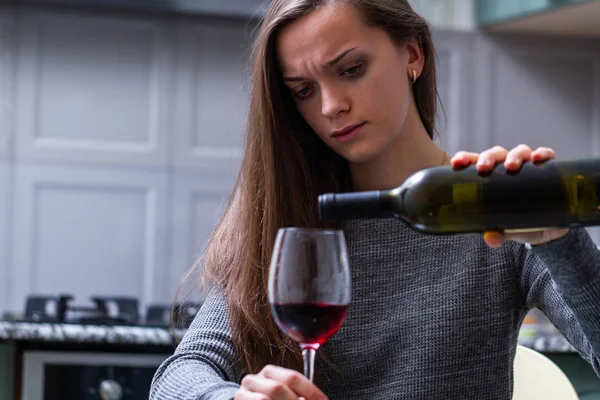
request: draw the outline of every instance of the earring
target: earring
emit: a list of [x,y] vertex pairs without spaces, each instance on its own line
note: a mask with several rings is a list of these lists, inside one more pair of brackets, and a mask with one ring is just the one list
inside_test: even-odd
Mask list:
[[414,84],[416,82],[417,78],[416,74],[416,70],[413,70],[412,73],[412,83]]

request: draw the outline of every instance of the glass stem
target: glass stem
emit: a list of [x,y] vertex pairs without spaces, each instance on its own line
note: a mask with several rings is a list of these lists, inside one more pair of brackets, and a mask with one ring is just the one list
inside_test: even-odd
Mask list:
[[304,375],[313,383],[314,370],[314,366],[316,351],[315,347],[307,346],[302,346],[302,353],[304,364]]

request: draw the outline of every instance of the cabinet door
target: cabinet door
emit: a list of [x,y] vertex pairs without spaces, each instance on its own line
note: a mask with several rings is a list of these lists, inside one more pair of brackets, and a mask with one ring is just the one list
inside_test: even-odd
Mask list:
[[17,160],[55,162],[74,161],[99,164],[139,164],[164,165],[168,159],[169,123],[172,58],[168,26],[164,19],[125,16],[120,17],[88,13],[24,12],[19,27],[17,70],[16,139],[17,149]]
[[177,59],[174,101],[173,153],[172,158],[174,165],[210,168],[237,168],[241,156],[246,118],[248,110],[248,75],[249,35],[251,31],[249,24],[236,21],[216,21],[202,19],[179,25],[177,31]]
[[12,246],[14,250],[11,269],[10,308],[23,311],[25,296],[32,293],[56,294],[69,293],[75,295],[77,302],[87,302],[90,295],[125,295],[138,297],[144,306],[160,298],[164,285],[164,268],[166,264],[167,220],[167,175],[161,172],[124,170],[115,168],[83,168],[17,165],[16,170],[16,189],[14,193],[14,220],[12,234]]
[[202,299],[203,293],[198,290],[202,271],[202,265],[182,283],[183,276],[191,269],[202,254],[221,217],[226,206],[235,181],[235,173],[216,169],[212,171],[197,169],[193,171],[185,170],[177,170],[173,178],[174,187],[172,209],[170,216],[172,223],[171,250],[171,258],[168,285],[170,300],[177,294],[178,298],[183,299],[190,296],[194,299]]

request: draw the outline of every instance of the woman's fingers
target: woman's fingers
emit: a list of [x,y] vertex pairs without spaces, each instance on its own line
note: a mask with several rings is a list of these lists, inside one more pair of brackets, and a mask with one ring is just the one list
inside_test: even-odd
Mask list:
[[266,377],[283,383],[294,391],[298,396],[303,397],[307,400],[325,400],[327,398],[323,392],[307,378],[302,374],[296,371],[275,366],[269,365],[264,368],[261,372],[262,375]]

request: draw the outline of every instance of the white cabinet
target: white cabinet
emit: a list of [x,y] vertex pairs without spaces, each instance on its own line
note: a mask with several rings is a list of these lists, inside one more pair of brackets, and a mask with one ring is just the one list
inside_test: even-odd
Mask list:
[[0,309],[22,311],[26,294],[72,293],[79,302],[86,302],[91,294],[139,296],[143,309],[147,304],[170,302],[184,272],[193,265],[195,255],[202,251],[231,191],[239,165],[247,102],[246,88],[249,26],[245,21],[226,21],[203,18],[163,17],[144,15],[137,17],[104,13],[35,12],[23,10],[9,19],[6,10],[1,19],[15,21],[13,35],[0,37],[0,81],[8,89],[0,94],[0,125],[0,162],[6,161],[0,172],[0,217],[9,221],[0,228],[0,279],[10,284],[1,290]]
[[178,166],[195,166],[207,168],[217,167],[230,169],[238,167],[242,149],[242,141],[248,107],[248,66],[249,24],[219,21],[204,21],[200,23],[183,23],[177,27],[177,61],[175,77],[172,162]]
[[23,161],[55,161],[60,163],[75,161],[87,163],[165,165],[167,161],[169,137],[171,133],[169,94],[173,70],[169,26],[163,20],[122,18],[102,16],[41,13],[23,13],[19,26],[18,46],[16,128],[16,157]]
[[[174,187],[170,192],[172,196],[172,207],[169,216],[172,229],[170,239],[171,256],[168,269],[167,286],[169,299],[173,298],[180,286],[182,278],[189,270],[206,248],[209,239],[221,217],[226,206],[234,184],[235,175],[224,170],[200,171],[178,170],[172,177],[170,184]],[[181,289],[194,289],[194,282],[187,282]],[[177,294],[182,296],[190,295],[182,292]],[[196,281],[195,290],[200,282]]]
[[163,300],[165,292],[164,284],[167,261],[167,224],[169,216],[167,184],[168,178],[166,173],[103,168],[52,166],[31,166],[17,165],[15,173],[14,212],[12,233],[13,243],[10,296],[12,309],[19,309],[24,303],[24,295],[31,293],[70,293],[83,302],[91,295],[127,295],[139,297],[143,304]]

